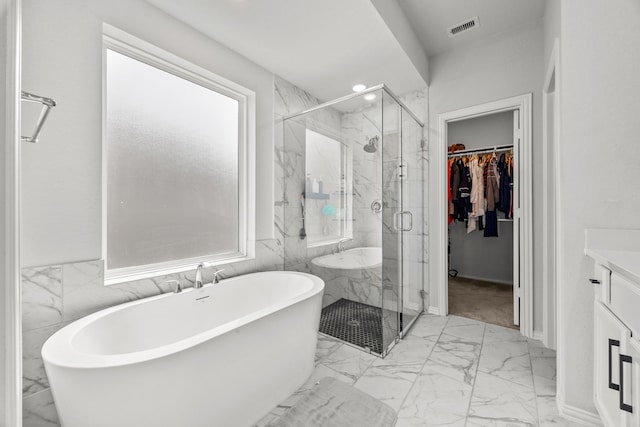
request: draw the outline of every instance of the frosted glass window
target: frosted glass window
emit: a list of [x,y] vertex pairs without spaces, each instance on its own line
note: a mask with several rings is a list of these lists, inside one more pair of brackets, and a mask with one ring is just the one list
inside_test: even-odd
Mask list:
[[230,257],[241,252],[240,189],[239,126],[241,107],[238,100],[110,49],[106,49],[106,151],[107,183],[106,258],[108,270],[151,265],[189,259]]

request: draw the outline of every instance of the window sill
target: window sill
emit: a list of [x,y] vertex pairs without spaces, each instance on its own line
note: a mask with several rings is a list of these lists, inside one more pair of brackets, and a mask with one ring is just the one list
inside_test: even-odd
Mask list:
[[233,256],[216,260],[211,260],[211,258],[202,258],[183,260],[176,262],[125,268],[109,271],[105,270],[104,285],[107,286],[146,279],[191,271],[195,271],[199,264],[206,261],[211,266],[216,267],[255,259],[255,256],[250,256],[237,254]]

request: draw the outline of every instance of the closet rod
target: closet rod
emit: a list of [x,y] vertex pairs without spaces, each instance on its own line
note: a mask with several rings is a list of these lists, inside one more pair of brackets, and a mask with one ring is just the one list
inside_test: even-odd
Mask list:
[[491,152],[501,151],[513,148],[513,144],[509,144],[505,145],[497,146],[490,148],[474,149],[462,150],[451,153],[448,154],[448,157],[454,157],[459,155],[472,154],[493,153]]

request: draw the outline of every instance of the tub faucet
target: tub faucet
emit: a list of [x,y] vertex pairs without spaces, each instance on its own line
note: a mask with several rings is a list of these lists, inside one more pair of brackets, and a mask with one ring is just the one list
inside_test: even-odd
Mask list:
[[163,283],[170,285],[174,285],[176,286],[174,291],[172,292],[177,293],[181,293],[182,291],[182,289],[181,284],[179,280],[169,280]]
[[[205,268],[213,267],[215,264],[212,262],[202,261],[196,268],[196,278],[192,286],[196,289],[200,289],[204,284],[202,281],[202,269]],[[215,283],[218,283],[218,279],[216,275],[215,279]],[[219,270],[214,274],[217,274],[223,270]]]
[[221,270],[216,270],[214,273],[214,279],[212,283],[216,284],[220,283],[219,282],[218,274],[225,270],[223,269],[219,269]]
[[344,243],[353,239],[348,238],[345,238],[338,241],[338,253],[340,253],[344,252]]
[[201,269],[205,267],[204,264],[205,263],[201,263],[197,266],[196,270],[194,286],[192,286],[196,289],[202,288],[203,286]]

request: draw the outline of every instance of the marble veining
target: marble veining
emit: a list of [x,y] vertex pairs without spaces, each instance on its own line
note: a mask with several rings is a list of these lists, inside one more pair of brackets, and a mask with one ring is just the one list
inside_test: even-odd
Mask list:
[[23,399],[23,427],[59,427],[59,422],[57,413],[54,404],[52,395],[50,389],[46,389]]
[[[282,414],[318,379],[328,376],[341,380],[389,404],[397,413],[396,427],[458,426],[463,427],[483,426],[502,427],[534,426],[545,427],[559,426],[572,427],[578,425],[560,417],[556,406],[554,394],[555,388],[545,387],[555,382],[555,352],[542,346],[540,342],[522,337],[517,331],[455,316],[446,317],[421,315],[406,336],[385,359],[376,358],[321,334],[316,355],[316,369],[310,379],[292,396],[264,417],[255,427],[262,427]],[[550,383],[538,389],[531,383],[523,384],[519,374],[526,372],[536,383],[534,359],[540,359],[544,365],[538,373]],[[532,358],[529,366],[519,359],[526,356]],[[491,347],[503,348],[504,353],[489,351]]]
[[23,331],[26,331],[56,324],[62,322],[62,268],[59,266],[52,266],[48,267],[26,268],[22,269],[22,323]]
[[529,349],[526,342],[500,342],[496,343],[488,343],[482,347],[481,361],[478,370],[528,387],[533,389],[533,380]]
[[430,360],[433,364],[437,366],[440,373],[461,382],[472,385],[474,381],[481,348],[481,344],[473,340],[469,340],[442,333],[431,355]]

